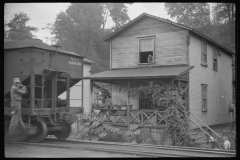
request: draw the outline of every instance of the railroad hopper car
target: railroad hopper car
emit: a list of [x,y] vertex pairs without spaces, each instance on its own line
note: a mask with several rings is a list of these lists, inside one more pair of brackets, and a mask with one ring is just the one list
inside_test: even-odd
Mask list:
[[[66,139],[71,134],[71,124],[77,120],[77,113],[83,113],[83,107],[79,104],[80,107],[70,107],[69,103],[70,103],[69,99],[70,95],[69,89],[78,82],[83,79],[83,57],[75,53],[61,50],[56,47],[58,46],[52,47],[43,43],[39,40],[24,40],[22,41],[14,41],[4,42],[4,117],[5,133],[7,130],[11,120],[11,112],[12,110],[10,104],[11,103],[10,90],[13,83],[13,78],[20,78],[23,85],[27,87],[28,94],[22,96],[22,117],[23,121],[27,127],[28,141],[33,142],[41,142],[48,135],[54,135],[59,139]],[[66,92],[66,99],[59,99],[58,96],[64,92]]]

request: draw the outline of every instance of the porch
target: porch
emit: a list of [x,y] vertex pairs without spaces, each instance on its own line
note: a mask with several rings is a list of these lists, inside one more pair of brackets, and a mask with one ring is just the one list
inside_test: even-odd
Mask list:
[[[142,95],[138,95],[137,99],[130,96],[129,89],[133,87],[144,85],[151,81],[154,81],[158,83],[164,82],[165,83],[170,83],[172,86],[179,81],[184,83],[188,83],[188,71],[194,67],[191,66],[182,65],[180,66],[173,66],[138,68],[118,69],[106,71],[94,74],[84,78],[91,80],[91,94],[92,92],[92,87],[94,82],[98,82],[108,84],[111,96],[111,105],[104,107],[96,107],[92,106],[91,111],[91,117],[102,117],[105,123],[115,126],[120,126],[127,127],[132,124],[136,124],[141,127],[160,128],[165,128],[167,123],[167,116],[164,105],[160,105],[155,103],[151,96]],[[114,92],[114,86],[122,86],[124,91],[125,92],[118,93]],[[183,99],[186,100],[188,108],[188,92],[184,95]],[[92,93],[92,102],[95,100]],[[117,106],[121,106],[121,105],[125,107],[114,107]],[[119,104],[123,102],[122,101],[126,102],[123,104]]]

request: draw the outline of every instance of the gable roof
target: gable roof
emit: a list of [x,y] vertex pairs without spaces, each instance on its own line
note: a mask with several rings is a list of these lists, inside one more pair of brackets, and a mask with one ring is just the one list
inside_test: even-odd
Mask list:
[[[41,40],[35,39],[31,40],[16,40],[8,41],[4,41],[4,50],[18,49],[29,48],[36,48],[50,51],[54,51],[55,53],[56,49],[56,48],[44,43]],[[72,55],[80,57],[84,57],[82,56],[81,56],[76,53],[63,50],[59,49],[57,51],[64,54]]]
[[227,52],[226,53],[230,55],[235,54],[235,53],[225,47],[213,40],[206,36],[194,29],[190,27],[177,23],[170,21],[170,20],[158,17],[145,13],[143,13],[125,25],[121,27],[114,32],[107,36],[102,40],[107,41],[109,42],[112,38],[116,37],[116,36],[124,31],[128,28],[144,18],[148,17],[153,18],[157,20],[165,22],[176,26],[179,27],[189,30],[191,32],[196,34],[202,38],[209,41],[214,44],[216,45],[223,50]]

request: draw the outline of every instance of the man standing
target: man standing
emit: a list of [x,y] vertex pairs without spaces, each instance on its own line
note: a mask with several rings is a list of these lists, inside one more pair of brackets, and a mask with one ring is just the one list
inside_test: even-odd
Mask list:
[[25,127],[25,126],[22,120],[21,109],[21,105],[22,95],[27,94],[28,92],[25,86],[22,85],[20,79],[18,78],[14,78],[13,81],[13,87],[12,85],[10,93],[11,95],[11,106],[13,109],[12,116],[12,118],[9,129],[10,132],[11,127],[15,125],[13,123],[12,125],[13,117],[16,121],[14,122],[18,124],[20,121],[21,126],[24,127]]

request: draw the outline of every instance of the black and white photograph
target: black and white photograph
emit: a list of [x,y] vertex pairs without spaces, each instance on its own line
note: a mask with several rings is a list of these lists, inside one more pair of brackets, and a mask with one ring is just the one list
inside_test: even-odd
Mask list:
[[129,3],[111,2],[78,3],[60,2],[26,2],[12,3],[4,3],[4,158],[149,158],[176,157],[236,157],[237,144],[236,139],[236,76],[236,64],[237,60],[236,51],[236,3],[204,2],[173,3],[167,2],[133,2]]

